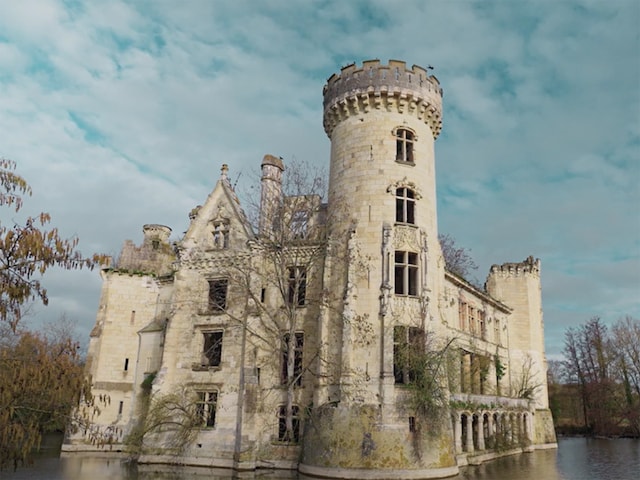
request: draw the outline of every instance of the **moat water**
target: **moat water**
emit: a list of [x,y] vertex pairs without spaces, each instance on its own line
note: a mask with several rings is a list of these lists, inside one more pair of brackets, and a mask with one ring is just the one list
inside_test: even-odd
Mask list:
[[[501,458],[478,466],[464,467],[459,475],[450,478],[454,480],[638,480],[640,476],[640,439],[629,439],[560,438],[558,450],[544,450]],[[33,465],[13,471],[0,471],[0,479],[5,480],[194,480],[227,480],[233,478],[228,471],[215,472],[207,469],[169,468],[159,473],[155,467],[135,465],[120,458],[78,455],[60,457],[59,452],[61,437],[46,438],[45,448],[36,457]],[[238,478],[261,480],[276,480],[307,479],[308,477],[291,475],[281,472],[262,472],[255,475],[244,475]]]

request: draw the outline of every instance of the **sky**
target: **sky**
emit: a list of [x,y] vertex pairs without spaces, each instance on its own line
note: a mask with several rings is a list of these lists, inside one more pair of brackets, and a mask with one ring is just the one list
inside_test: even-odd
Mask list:
[[[125,238],[140,244],[144,223],[170,225],[174,241],[187,229],[189,210],[205,201],[227,162],[231,179],[239,189],[255,179],[265,153],[328,168],[330,143],[322,128],[322,88],[328,78],[348,64],[369,59],[397,59],[433,69],[444,90],[443,130],[436,143],[439,230],[469,249],[480,269],[474,275],[483,283],[491,264],[521,261],[530,255],[542,260],[542,288],[547,355],[559,359],[565,330],[598,315],[609,324],[628,314],[640,318],[640,3],[635,0],[335,1],[263,1],[219,0],[89,1],[22,0],[0,2],[0,156],[17,161],[17,172],[28,180],[34,191],[21,212],[33,215],[46,210],[63,237],[78,236],[82,253],[99,252],[117,256]],[[78,335],[86,342],[96,317],[101,281],[97,271],[68,272],[52,270],[43,279],[51,297],[48,308],[34,308],[27,322],[34,325],[66,316],[77,323]],[[1,211],[0,218],[6,224],[19,218],[13,211]]]

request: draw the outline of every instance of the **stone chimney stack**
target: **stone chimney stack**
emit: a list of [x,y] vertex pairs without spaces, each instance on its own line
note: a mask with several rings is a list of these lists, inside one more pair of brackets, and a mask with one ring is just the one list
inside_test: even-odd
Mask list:
[[261,166],[262,171],[261,182],[260,216],[259,221],[259,234],[262,236],[268,236],[272,233],[275,216],[282,201],[282,174],[284,170],[284,164],[280,158],[268,154],[264,156]]

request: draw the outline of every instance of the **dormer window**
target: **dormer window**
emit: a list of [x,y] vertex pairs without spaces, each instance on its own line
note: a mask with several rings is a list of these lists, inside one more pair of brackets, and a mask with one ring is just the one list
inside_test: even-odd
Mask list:
[[414,164],[414,150],[413,148],[415,140],[415,134],[410,130],[402,128],[398,128],[395,133],[396,139],[396,162]]
[[213,240],[214,248],[220,249],[224,249],[228,248],[229,244],[229,223],[225,220],[220,221],[215,221],[213,224]]

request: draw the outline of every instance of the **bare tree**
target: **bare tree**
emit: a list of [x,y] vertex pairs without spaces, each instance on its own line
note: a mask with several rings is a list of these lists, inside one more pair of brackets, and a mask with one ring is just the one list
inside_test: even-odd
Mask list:
[[440,243],[447,270],[455,274],[465,278],[479,268],[471,256],[469,250],[456,244],[456,240],[449,234],[439,234],[438,239]]

